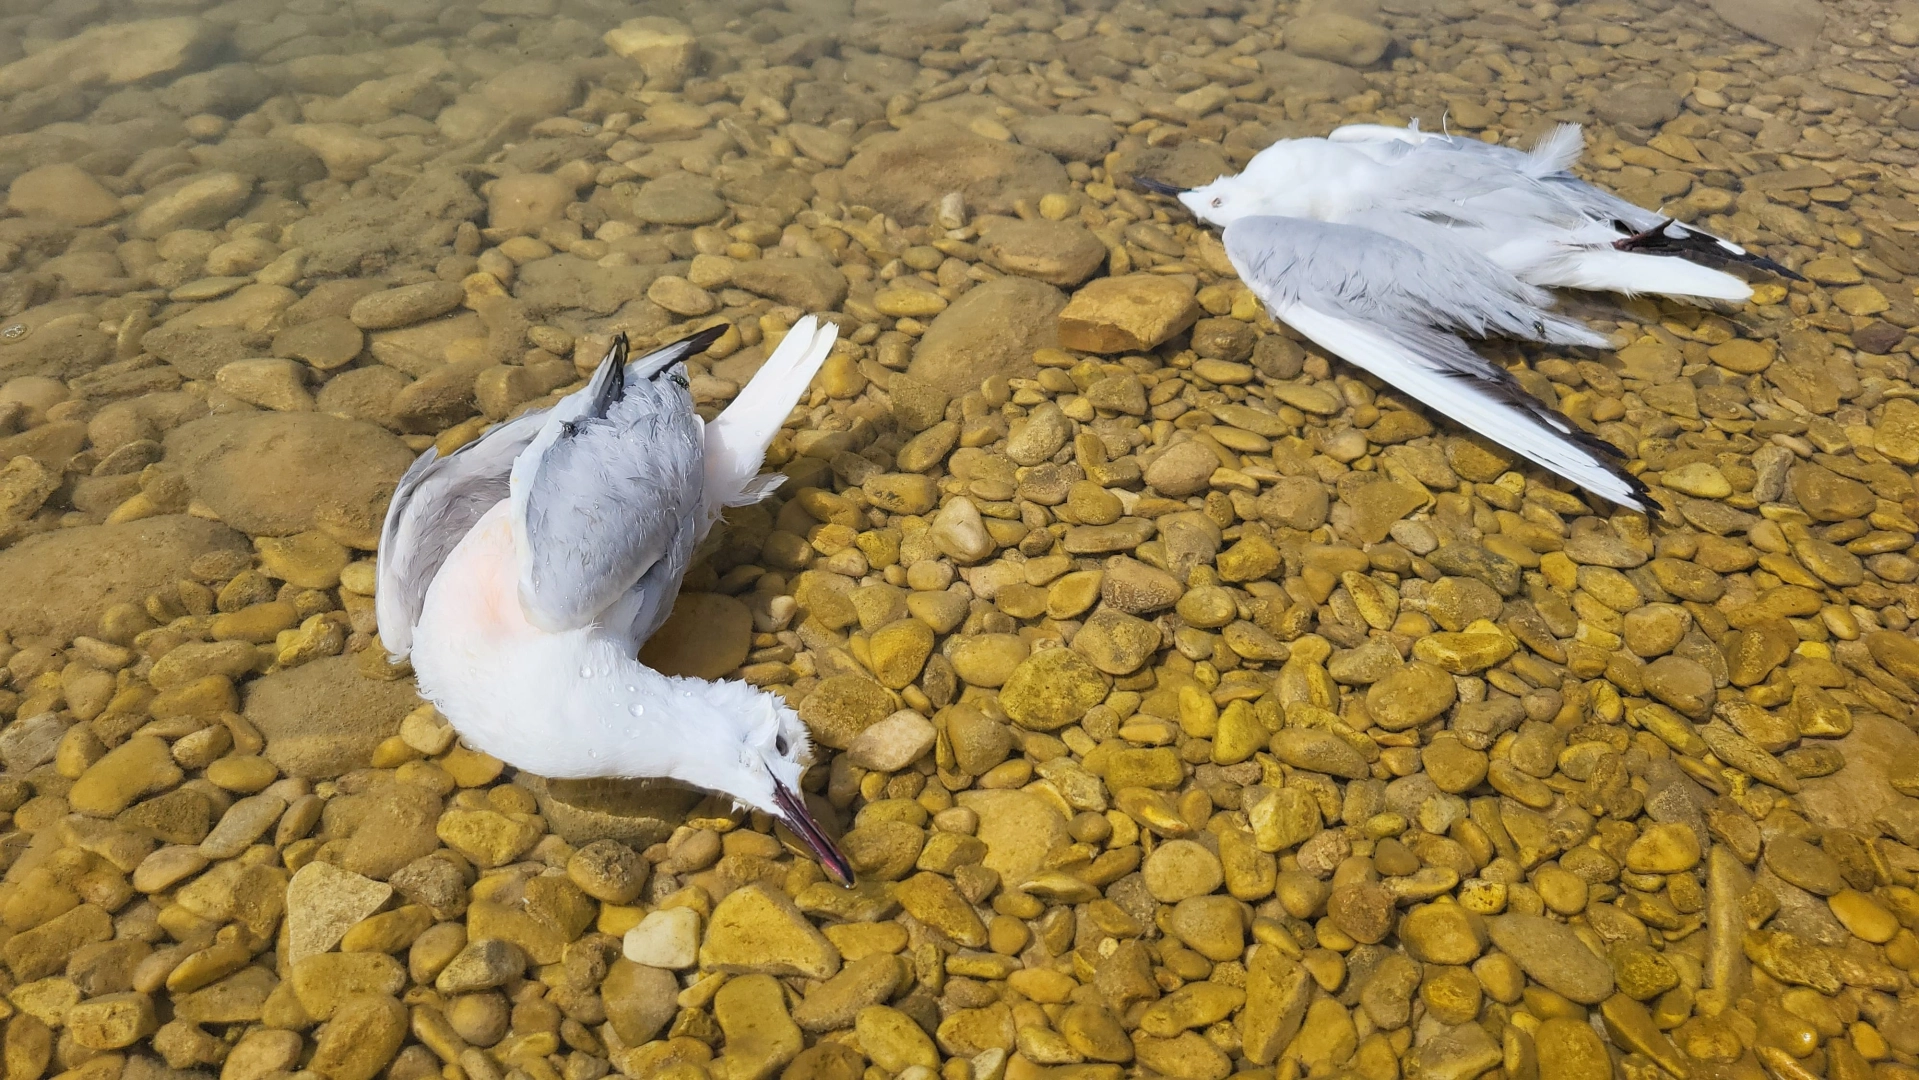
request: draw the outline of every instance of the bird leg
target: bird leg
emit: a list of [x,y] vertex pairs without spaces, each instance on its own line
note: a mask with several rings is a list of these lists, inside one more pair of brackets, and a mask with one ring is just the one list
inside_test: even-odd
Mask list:
[[[1613,242],[1612,246],[1617,250],[1631,252],[1643,247],[1658,246],[1661,241],[1669,238],[1663,236],[1664,230],[1675,223],[1675,219],[1668,217],[1648,229],[1621,238]],[[1615,222],[1617,226],[1624,227],[1624,222]]]

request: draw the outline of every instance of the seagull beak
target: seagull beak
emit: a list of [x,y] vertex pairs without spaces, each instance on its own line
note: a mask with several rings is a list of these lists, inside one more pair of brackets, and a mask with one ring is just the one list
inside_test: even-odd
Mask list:
[[776,779],[774,783],[773,799],[778,809],[780,819],[816,857],[829,876],[842,887],[851,887],[854,882],[854,874],[850,863],[831,838],[824,833],[807,808],[801,795]]
[[1146,191],[1157,194],[1176,198],[1187,190],[1175,186],[1166,182],[1143,176],[1135,176],[1133,179],[1135,184]]

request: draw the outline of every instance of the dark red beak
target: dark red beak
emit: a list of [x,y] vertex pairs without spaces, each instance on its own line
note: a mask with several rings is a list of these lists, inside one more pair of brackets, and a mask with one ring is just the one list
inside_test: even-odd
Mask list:
[[776,779],[774,783],[774,801],[779,811],[780,819],[813,854],[830,877],[843,888],[854,884],[854,873],[850,863],[831,838],[824,833],[807,808],[801,795]]

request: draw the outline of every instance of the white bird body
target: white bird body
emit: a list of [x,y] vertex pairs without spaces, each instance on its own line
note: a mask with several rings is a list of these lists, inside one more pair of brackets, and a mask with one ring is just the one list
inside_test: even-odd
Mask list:
[[1187,191],[1141,179],[1147,189],[1174,195],[1202,221],[1222,227],[1227,254],[1242,279],[1275,316],[1331,352],[1377,375],[1415,399],[1613,503],[1641,511],[1650,504],[1646,487],[1624,469],[1621,453],[1524,391],[1508,372],[1474,353],[1455,335],[1516,337],[1564,345],[1604,347],[1606,340],[1575,321],[1551,313],[1550,288],[1566,287],[1740,301],[1750,298],[1750,286],[1735,276],[1671,256],[1688,255],[1791,272],[1717,237],[1673,222],[1576,179],[1567,170],[1581,150],[1579,128],[1564,125],[1529,152],[1407,128],[1355,124],[1323,138],[1287,139],[1260,151],[1242,172]]
[[[516,590],[517,549],[507,501],[496,504],[455,548],[428,590],[411,657],[422,693],[442,710],[471,746],[546,778],[668,777],[696,786],[720,790],[715,763],[733,765],[759,733],[766,752],[779,729],[776,700],[745,683],[667,676],[637,661],[629,634],[597,623],[548,632],[530,623]],[[768,795],[757,804],[770,809],[770,785]],[[787,781],[797,785],[797,767]]]
[[727,507],[757,501],[784,478],[757,476],[766,448],[832,348],[837,329],[808,317],[797,324],[727,410],[707,425],[694,412],[679,361],[705,348],[716,334],[697,335],[628,364],[622,338],[586,387],[547,410],[511,420],[443,459],[429,449],[399,483],[383,531],[377,604],[382,641],[395,656],[410,656],[419,687],[470,744],[515,766],[550,778],[660,777],[727,794],[786,823],[838,878],[850,880],[850,867],[810,816],[798,791],[810,745],[804,724],[781,699],[742,682],[669,676],[640,663],[637,650],[668,616],[694,550]]
[[[1750,285],[1735,276],[1677,259],[1661,259],[1618,249],[1621,222],[1636,233],[1665,226],[1668,220],[1575,179],[1567,171],[1581,151],[1579,127],[1564,124],[1528,153],[1471,139],[1380,125],[1350,125],[1325,137],[1285,140],[1260,151],[1240,174],[1196,190],[1248,213],[1308,218],[1387,231],[1429,250],[1436,244],[1466,244],[1521,280],[1537,286],[1672,295],[1741,303],[1751,297]],[[1710,239],[1727,261],[1749,258],[1743,248],[1682,226],[1672,226],[1684,236]]]

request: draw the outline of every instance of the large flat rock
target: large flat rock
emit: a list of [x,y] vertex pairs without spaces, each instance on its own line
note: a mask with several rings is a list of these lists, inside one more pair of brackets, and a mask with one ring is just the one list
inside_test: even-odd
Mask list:
[[266,738],[265,756],[289,776],[327,778],[370,765],[374,749],[383,740],[398,733],[401,719],[420,703],[411,680],[377,680],[361,675],[355,657],[344,655],[317,660],[252,680],[245,687],[243,713]]
[[211,550],[248,550],[247,538],[219,523],[183,515],[168,515],[121,524],[78,527],[30,536],[0,553],[0,628],[15,639],[49,637],[64,643],[77,635],[96,633],[102,613],[117,603],[142,603],[149,593],[186,577],[193,559]]
[[1057,346],[1059,338],[1058,314],[1066,305],[1066,295],[1052,286],[1030,278],[1011,275],[982,284],[967,292],[936,317],[919,342],[908,373],[956,397],[974,389],[989,376],[1028,377],[1037,370],[1032,354],[1039,348]]
[[370,549],[397,480],[415,456],[396,436],[371,423],[318,413],[264,412],[210,417],[178,427],[165,438],[166,463],[184,474],[194,497],[214,510],[224,522],[253,535],[287,535],[319,527],[353,546]]
[[949,192],[961,193],[968,213],[1011,213],[1021,198],[1035,204],[1046,193],[1067,191],[1071,184],[1063,166],[1050,154],[1034,147],[994,141],[958,126],[940,122],[929,122],[867,139],[845,167],[842,181],[848,203],[865,204],[903,221],[928,221],[940,200]]

